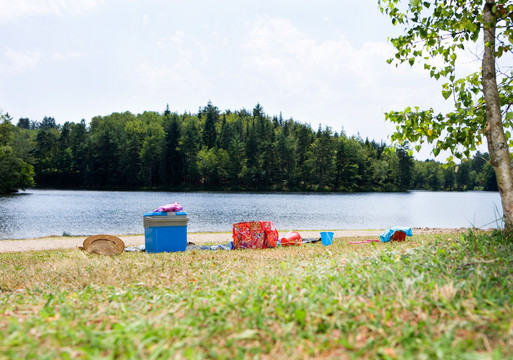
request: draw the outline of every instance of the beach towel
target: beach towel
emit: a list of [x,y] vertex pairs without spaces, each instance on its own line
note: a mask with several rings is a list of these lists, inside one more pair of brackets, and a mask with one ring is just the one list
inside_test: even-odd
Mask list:
[[155,212],[179,212],[183,210],[183,208],[178,202],[174,202],[174,203],[161,206],[154,211]]
[[412,236],[412,230],[411,228],[401,227],[395,227],[387,230],[381,235],[380,236],[381,241],[384,242],[388,242],[392,240],[395,241],[404,241],[407,235],[408,236]]

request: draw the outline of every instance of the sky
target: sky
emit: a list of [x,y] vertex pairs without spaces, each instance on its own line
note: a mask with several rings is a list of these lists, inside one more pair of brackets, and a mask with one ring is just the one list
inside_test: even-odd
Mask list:
[[[397,68],[385,62],[395,53],[387,38],[398,33],[386,16],[380,13],[376,0],[355,1],[327,0],[306,1],[276,0],[144,0],[0,0],[0,111],[11,115],[15,124],[21,116],[40,121],[46,116],[54,117],[57,123],[88,121],[95,116],[127,111],[137,114],[146,111],[163,112],[168,104],[171,111],[195,113],[210,101],[221,110],[252,109],[259,102],[268,116],[278,115],[311,125],[313,129],[329,126],[335,131],[389,143],[395,125],[385,122],[385,112],[412,106],[443,108],[447,106],[441,95],[441,86],[420,68],[403,65]],[[432,157],[426,151],[414,157]]]

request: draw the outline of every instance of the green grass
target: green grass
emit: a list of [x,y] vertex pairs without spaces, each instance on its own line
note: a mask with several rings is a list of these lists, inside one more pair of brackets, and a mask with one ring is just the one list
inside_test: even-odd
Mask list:
[[21,358],[194,359],[306,358],[337,359],[351,358],[366,359],[496,359],[513,358],[513,241],[496,233],[434,236],[416,236],[403,243],[348,245],[346,239],[335,239],[333,245],[307,244],[300,247],[237,251],[203,251],[163,254],[125,253],[116,257],[93,256],[76,250],[0,254],[0,358],[13,359]]

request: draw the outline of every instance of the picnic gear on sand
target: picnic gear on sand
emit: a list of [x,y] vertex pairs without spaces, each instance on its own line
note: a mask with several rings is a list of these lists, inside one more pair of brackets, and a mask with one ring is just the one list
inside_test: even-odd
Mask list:
[[119,238],[115,236],[109,235],[95,235],[89,237],[84,240],[83,245],[83,250],[84,250],[91,254],[106,255],[110,256],[113,255],[118,255],[122,253],[125,249],[125,245],[123,241]]
[[188,245],[186,249],[186,251],[199,250],[232,250],[234,249],[233,242],[231,242],[226,244],[208,245]]
[[320,242],[321,240],[321,238],[302,238],[301,241],[302,239],[302,244],[309,243],[313,243]]
[[412,236],[412,230],[411,228],[401,227],[396,227],[386,230],[380,237],[380,238],[382,242],[396,241],[404,241],[407,235],[408,236]]
[[278,232],[271,221],[251,221],[249,222],[241,222],[233,224],[233,243],[235,249],[256,249],[273,248],[277,245],[278,239]]
[[332,232],[321,232],[321,240],[323,245],[327,246],[332,244],[333,238],[334,233]]
[[[190,242],[187,244],[186,251],[201,250],[234,250],[234,245],[233,241],[225,244],[207,245],[196,245]],[[127,247],[125,249],[126,252],[145,252],[145,245],[143,245]],[[320,242],[322,238],[302,238],[301,241],[302,244]]]
[[299,233],[295,231],[291,231],[286,235],[280,239],[280,242],[281,246],[292,246],[296,245],[298,246],[302,244],[302,239]]
[[385,230],[381,236],[380,234],[380,240],[371,239],[363,241],[351,242],[348,244],[357,244],[377,242],[401,241],[405,241],[406,236],[412,236],[412,229],[405,227],[396,227]]
[[154,211],[155,212],[179,212],[183,210],[183,208],[178,202],[174,202],[174,203],[161,206]]
[[[186,249],[186,251],[199,250],[233,250],[233,242],[227,243],[228,244],[206,245],[197,245],[191,242],[188,242]],[[145,246],[143,243],[143,245],[127,247],[125,249],[126,252],[144,252],[145,250]]]
[[125,252],[145,252],[145,244],[141,244],[143,245],[139,245],[133,246],[125,247]]
[[187,213],[183,211],[177,212],[157,212],[145,213],[143,217],[143,222],[145,233],[145,251],[149,253],[185,251],[187,247],[187,228],[188,218]]

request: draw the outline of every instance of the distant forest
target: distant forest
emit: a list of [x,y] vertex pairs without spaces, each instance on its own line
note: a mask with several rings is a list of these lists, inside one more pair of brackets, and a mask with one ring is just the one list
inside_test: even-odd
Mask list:
[[[16,126],[6,113],[0,127],[0,180],[6,171],[24,173],[26,180],[20,188],[33,186],[29,178],[33,177],[36,187],[91,189],[154,189],[177,190],[270,191],[333,191],[337,192],[404,191],[412,189],[439,190],[497,190],[495,176],[487,154],[477,153],[474,158],[457,165],[444,165],[431,160],[418,162],[408,152],[408,147],[399,147],[392,151],[387,150],[388,144],[335,132],[329,127],[313,129],[308,125],[278,116],[267,116],[258,103],[253,110],[221,111],[210,102],[195,114],[170,112],[168,107],[163,113],[147,112],[135,115],[129,112],[94,117],[88,126],[84,119],[79,123],[67,122],[59,126],[52,117],[46,117],[40,122],[21,117]],[[4,191],[9,185],[4,181]]]

